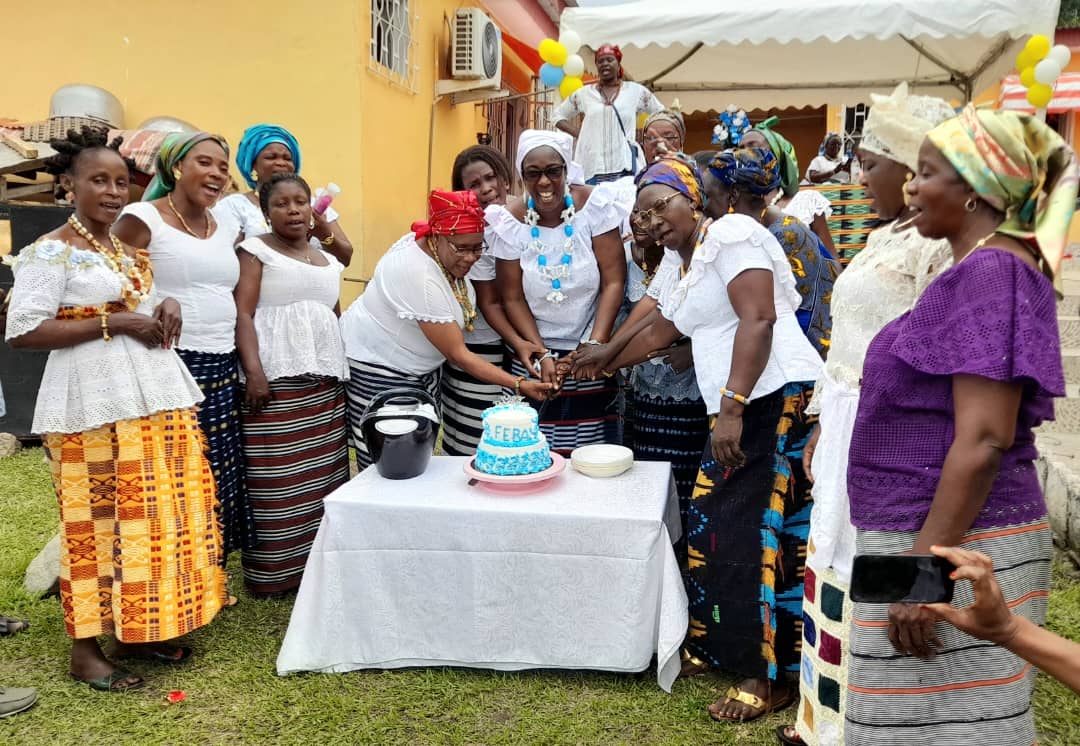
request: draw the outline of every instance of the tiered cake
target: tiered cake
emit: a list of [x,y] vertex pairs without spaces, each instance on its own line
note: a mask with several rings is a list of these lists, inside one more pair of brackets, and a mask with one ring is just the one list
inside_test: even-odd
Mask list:
[[475,467],[478,471],[499,476],[532,474],[546,470],[552,465],[552,458],[545,436],[539,431],[537,411],[523,401],[511,401],[488,408],[482,414],[483,434],[475,457]]

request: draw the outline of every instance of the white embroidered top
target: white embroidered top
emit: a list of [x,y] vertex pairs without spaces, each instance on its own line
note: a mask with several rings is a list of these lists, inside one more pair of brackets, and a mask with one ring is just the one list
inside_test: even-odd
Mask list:
[[178,348],[207,353],[225,354],[233,351],[235,344],[236,309],[233,293],[239,278],[239,265],[234,246],[238,231],[236,223],[229,217],[215,218],[218,224],[214,233],[207,240],[199,239],[166,223],[158,209],[150,202],[139,202],[126,205],[121,215],[132,215],[145,224],[152,234],[148,247],[154,272],[155,287],[163,297],[171,297],[181,303],[183,326]]
[[[377,264],[371,281],[364,292],[341,317],[341,325],[347,358],[362,362],[380,365],[414,375],[425,375],[442,365],[446,359],[423,333],[418,322],[453,323],[464,329],[464,313],[442,271],[431,256],[417,245],[414,233],[408,233],[396,242]],[[466,280],[470,301],[475,305],[475,293],[470,282]]]
[[832,214],[832,207],[828,199],[818,191],[811,189],[802,189],[796,193],[784,208],[783,212],[796,218],[809,226],[817,215],[823,215],[827,220]]
[[[474,330],[464,332],[466,342],[473,344],[492,344],[500,341],[499,335],[488,323],[483,314],[477,308],[478,314],[474,321]],[[489,249],[474,263],[467,276],[470,281],[494,281],[496,274],[496,259]]]
[[[99,337],[67,348],[50,351],[41,381],[32,426],[32,433],[73,433],[91,430],[112,422],[143,417],[157,412],[191,407],[204,398],[192,376],[173,349],[148,348],[132,336],[114,334],[111,342]],[[20,252],[13,265],[14,279],[6,331],[8,341],[33,331],[47,320],[55,319],[61,307],[101,306],[122,297],[122,278],[110,269],[99,253],[74,247],[62,241],[51,239],[33,243]],[[150,316],[157,301],[155,292],[136,311]]]
[[[567,297],[559,304],[546,299],[552,291],[552,281],[543,276],[538,253],[532,247],[531,227],[514,217],[504,206],[486,210],[487,223],[486,240],[490,250],[497,259],[520,262],[522,270],[523,291],[544,344],[556,350],[573,350],[585,339],[596,314],[600,285],[600,273],[592,243],[593,237],[621,227],[629,208],[619,197],[618,191],[607,184],[602,184],[594,188],[587,201],[574,216],[569,276],[560,279],[562,293]],[[540,227],[540,236],[548,268],[560,265],[566,239],[564,225],[552,228]]]
[[801,302],[786,255],[772,234],[751,216],[729,214],[711,224],[704,241],[694,253],[689,270],[661,303],[661,312],[684,334],[691,337],[694,363],[699,387],[709,413],[718,413],[722,397],[719,390],[727,384],[739,318],[729,301],[727,285],[747,269],[765,269],[773,274],[773,298],[776,316],[769,359],[753,390],[745,393],[752,400],[771,394],[787,383],[816,380],[821,370],[821,359],[802,331],[795,316],[795,310]]
[[652,114],[662,110],[664,106],[649,89],[636,82],[623,81],[612,105],[607,105],[597,85],[586,85],[574,92],[555,109],[552,115],[553,122],[568,120],[580,114],[584,114],[573,160],[583,167],[586,180],[598,174],[618,173],[632,169],[631,147],[638,150],[638,169],[644,167],[644,155],[635,142],[637,115],[641,112]]
[[345,266],[327,252],[319,252],[326,265],[318,266],[289,257],[269,247],[261,238],[251,237],[241,243],[240,248],[257,258],[263,264],[259,298],[254,317],[260,359],[267,381],[308,374],[347,380],[348,370],[338,319],[333,310],[339,298],[340,278]]
[[[933,279],[954,262],[948,241],[925,239],[912,226],[897,232],[891,226],[884,226],[869,233],[865,248],[858,252],[837,279],[833,289],[831,309],[833,322],[830,349],[825,368],[832,380],[852,390],[858,390],[868,345],[883,327],[910,309]],[[826,384],[825,377],[819,380],[808,411],[817,414],[821,394]]]
[[[270,232],[270,228],[260,208],[243,193],[235,193],[222,198],[211,210],[217,220],[230,220],[237,224],[246,239]],[[340,216],[330,205],[324,213],[327,222],[336,222]],[[321,249],[322,245],[317,238],[311,237],[312,248]]]

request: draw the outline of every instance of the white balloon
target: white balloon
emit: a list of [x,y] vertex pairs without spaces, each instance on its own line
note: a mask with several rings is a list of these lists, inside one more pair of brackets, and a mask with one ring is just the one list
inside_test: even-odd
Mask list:
[[1048,85],[1052,85],[1061,73],[1061,68],[1056,61],[1046,58],[1036,64],[1034,75],[1037,82]]
[[561,32],[558,40],[567,50],[568,54],[572,55],[580,49],[582,42],[580,36],[575,32],[571,30],[566,30]]
[[579,77],[584,73],[585,65],[583,58],[577,54],[570,54],[567,59],[562,68],[565,75],[571,77]]
[[1071,59],[1071,51],[1066,45],[1055,45],[1047,55],[1046,59],[1052,60],[1057,63],[1062,70],[1068,65]]

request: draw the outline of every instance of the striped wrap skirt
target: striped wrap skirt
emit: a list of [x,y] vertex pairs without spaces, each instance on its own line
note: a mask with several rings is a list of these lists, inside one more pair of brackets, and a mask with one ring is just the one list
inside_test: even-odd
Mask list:
[[[930,661],[900,654],[888,640],[888,604],[854,604],[853,610],[845,730],[846,743],[854,746],[924,744],[939,746],[967,746],[971,744],[1003,744],[1027,746],[1037,741],[1031,704],[1036,671],[1031,665],[1005,649],[968,635],[941,621],[934,628],[945,647]],[[1040,626],[1045,622],[1051,577],[1052,534],[1045,518],[1030,523],[969,531],[961,546],[990,556],[1005,599],[1014,614],[1021,614]],[[901,553],[912,549],[918,532],[858,530],[857,547],[860,553]],[[957,583],[952,604],[960,608],[972,604],[974,599],[970,583]]]
[[[481,412],[493,405],[505,393],[501,386],[480,381],[450,363],[443,365],[441,390],[442,400],[442,450],[448,456],[474,456],[482,434]],[[500,368],[504,366],[505,349],[501,341],[489,344],[466,344],[468,349],[486,361]]]
[[385,366],[348,359],[350,373],[347,385],[347,407],[349,431],[349,444],[353,446],[358,470],[363,471],[373,463],[363,438],[360,425],[364,412],[371,401],[382,392],[395,388],[408,387],[418,388],[427,392],[436,402],[439,411],[441,367],[425,375],[414,375],[395,370]]
[[[573,450],[581,446],[600,443],[622,444],[622,419],[620,411],[620,390],[617,378],[611,377],[593,381],[580,381],[570,378],[566,379],[556,398],[542,402],[528,401],[539,413],[540,428],[552,450],[568,458]],[[529,375],[520,361],[514,356],[510,363],[510,373],[515,376],[525,376]],[[568,355],[569,351],[551,350],[561,357]]]
[[259,413],[253,413],[245,406],[242,410],[244,447],[249,493],[259,539],[255,547],[243,550],[242,561],[246,587],[254,596],[287,593],[299,587],[305,565],[323,514],[323,498],[349,479],[349,471],[344,384],[333,377],[297,376],[270,381],[271,399]]

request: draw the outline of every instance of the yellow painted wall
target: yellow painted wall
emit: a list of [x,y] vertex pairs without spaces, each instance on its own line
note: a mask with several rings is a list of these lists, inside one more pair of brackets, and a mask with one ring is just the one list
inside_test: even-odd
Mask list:
[[[302,173],[314,187],[333,179],[344,191],[334,204],[358,252],[345,276],[367,279],[380,255],[424,213],[428,174],[428,147],[436,74],[447,73],[449,14],[469,2],[445,0],[412,0],[417,71],[413,93],[395,86],[369,68],[370,3],[360,0],[327,0],[316,5],[272,0],[257,3],[214,0],[189,0],[183,5],[156,0],[136,5],[118,0],[100,0],[90,4],[26,3],[18,11],[19,29],[68,29],[62,48],[5,24],[2,44],[6,59],[26,61],[0,85],[0,116],[29,120],[47,118],[51,93],[67,83],[89,83],[109,90],[123,102],[127,128],[155,115],[172,115],[225,136],[234,146],[246,125],[265,121],[283,124],[299,138],[303,153]],[[452,159],[460,149],[472,144],[485,123],[472,103],[452,107],[447,99],[434,108],[433,186],[449,186]],[[359,294],[360,283],[343,283],[343,306]]]

